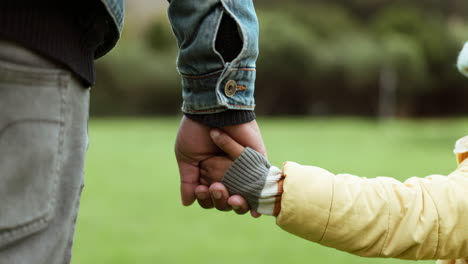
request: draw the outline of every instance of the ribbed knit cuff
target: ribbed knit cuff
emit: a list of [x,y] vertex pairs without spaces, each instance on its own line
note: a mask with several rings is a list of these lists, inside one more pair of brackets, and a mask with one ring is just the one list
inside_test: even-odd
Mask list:
[[271,215],[276,216],[279,214],[281,207],[281,196],[283,191],[282,186],[283,188],[283,182],[284,178],[280,169],[272,165],[269,170],[264,188],[262,190],[258,203],[258,208],[255,210],[258,212],[265,215]]
[[461,163],[466,159],[468,158],[468,136],[465,136],[457,141],[455,145],[454,153],[456,154],[458,163],[460,164]]
[[270,165],[264,156],[252,149],[247,147],[239,158],[236,159],[233,164],[228,170],[223,178],[222,182],[227,188],[231,195],[237,194],[243,196],[247,201],[250,207],[254,210],[262,214],[271,215],[277,215],[279,212],[279,204],[282,191],[278,183],[282,178],[282,171],[276,167]]
[[185,113],[185,116],[194,121],[199,122],[210,127],[216,127],[218,128],[227,126],[236,125],[247,123],[253,120],[255,120],[256,116],[254,111],[246,110],[228,110],[219,113],[209,114],[191,114]]
[[227,188],[231,195],[236,194],[243,196],[247,201],[252,209],[257,210],[258,208],[258,201],[261,195],[262,190],[265,185],[270,165],[266,159],[262,155],[251,148],[247,147],[243,152],[240,157],[237,158],[225,174],[222,182]]

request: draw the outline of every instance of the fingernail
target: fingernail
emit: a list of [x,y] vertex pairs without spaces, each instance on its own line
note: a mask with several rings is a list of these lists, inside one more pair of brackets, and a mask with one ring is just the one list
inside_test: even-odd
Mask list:
[[214,138],[218,137],[220,134],[220,132],[216,129],[212,130],[211,131],[211,136]]
[[216,199],[221,199],[222,197],[222,193],[219,191],[214,191],[213,193],[213,197]]
[[203,200],[207,198],[206,193],[200,192],[202,193],[197,193],[196,195],[198,199]]

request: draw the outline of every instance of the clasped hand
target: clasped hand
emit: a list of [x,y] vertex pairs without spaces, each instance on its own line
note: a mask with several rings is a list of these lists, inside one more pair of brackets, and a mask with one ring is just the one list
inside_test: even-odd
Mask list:
[[[183,205],[190,206],[196,199],[200,206],[206,209],[214,207],[222,211],[228,211],[233,209],[237,214],[244,214],[249,211],[249,207],[245,199],[238,195],[230,196],[225,186],[219,182],[222,178],[222,172],[227,170],[234,158],[232,153],[228,156],[213,142],[210,136],[210,127],[204,125],[189,119],[184,116],[182,119],[176,141],[175,148],[176,159],[178,164],[181,184],[181,196]],[[228,134],[236,141],[243,146],[248,146],[266,156],[266,150],[261,135],[260,130],[255,120],[250,122],[238,125],[224,127],[221,129]],[[257,212],[251,211],[252,216],[256,217],[260,216]]]

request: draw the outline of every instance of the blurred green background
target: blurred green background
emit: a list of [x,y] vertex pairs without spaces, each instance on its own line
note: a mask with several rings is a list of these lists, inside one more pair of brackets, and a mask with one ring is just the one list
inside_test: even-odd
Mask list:
[[[322,0],[287,1],[255,0],[260,23],[260,54],[257,65],[256,102],[258,115],[356,115],[374,117],[415,117],[464,115],[468,113],[466,102],[468,95],[468,82],[455,70],[457,56],[468,36],[468,2],[464,0]],[[99,61],[97,71],[97,83],[93,93],[92,106],[92,115],[171,115],[180,113],[181,98],[180,78],[175,68],[177,48],[166,14],[166,3],[162,0],[133,0],[128,2],[126,24],[123,36],[116,49]]]
[[[368,177],[387,175],[402,180],[412,176],[449,173],[456,165],[452,150],[454,141],[468,132],[467,113],[468,81],[457,72],[455,65],[458,52],[468,38],[468,2],[464,0],[420,0],[416,1],[382,0],[351,0],[303,1],[255,0],[261,29],[256,96],[258,118],[272,164],[279,166],[286,160],[323,167],[335,173],[351,173]],[[92,90],[90,145],[87,158],[85,187],[78,220],[73,263],[110,263],[114,264],[151,263],[407,263],[407,261],[380,259],[364,259],[317,245],[293,236],[277,228],[272,217],[258,219],[210,210],[202,210],[198,206],[182,207],[179,198],[179,177],[173,153],[173,145],[180,117],[181,93],[179,76],[175,68],[177,49],[166,15],[167,3],[163,0],[128,0],[125,32],[117,47],[97,63],[97,84]]]
[[[78,222],[74,251],[73,263],[131,264],[136,263],[187,263],[196,264],[219,263],[233,264],[284,263],[294,264],[307,263],[405,263],[405,261],[382,259],[365,259],[320,246],[286,233],[276,226],[273,217],[263,216],[259,219],[211,210],[202,210],[196,205],[187,208],[182,206],[179,199],[179,183],[177,167],[172,153],[178,121],[176,117],[144,119],[94,119],[90,125],[91,146],[88,153],[85,184]],[[350,173],[370,177],[382,175],[392,176],[402,180],[412,176],[425,176],[431,174],[447,174],[455,168],[456,162],[452,151],[454,140],[466,134],[468,119],[377,122],[373,120],[338,118],[259,118],[271,163],[277,166],[288,160],[323,167],[335,173]]]

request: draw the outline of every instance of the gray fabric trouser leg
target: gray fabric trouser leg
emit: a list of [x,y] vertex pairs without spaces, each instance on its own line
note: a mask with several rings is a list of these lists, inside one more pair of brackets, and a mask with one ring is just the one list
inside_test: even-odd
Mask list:
[[9,42],[0,40],[0,264],[62,264],[70,262],[74,231],[80,195],[83,184],[83,175],[84,159],[88,141],[87,128],[89,101],[89,91],[66,69],[26,49]]

